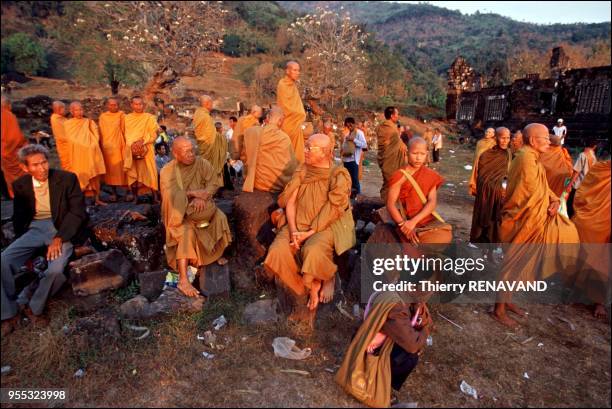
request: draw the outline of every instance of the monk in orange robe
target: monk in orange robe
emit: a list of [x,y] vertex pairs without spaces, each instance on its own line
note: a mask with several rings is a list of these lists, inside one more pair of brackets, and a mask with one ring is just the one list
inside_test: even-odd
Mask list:
[[401,141],[397,125],[399,118],[399,112],[397,108],[391,106],[386,108],[384,112],[385,121],[378,127],[377,132],[378,154],[377,160],[383,176],[383,185],[380,192],[381,198],[386,201],[390,178],[398,169],[406,165],[407,161],[407,152],[406,145]]
[[123,164],[123,158],[125,147],[125,116],[124,112],[119,110],[118,100],[110,97],[107,101],[107,111],[101,114],[99,118],[99,126],[101,139],[102,151],[106,168],[105,183],[112,188],[113,194],[110,199],[111,203],[117,201],[117,187],[122,187],[127,185],[127,180]]
[[87,197],[89,194],[94,196],[95,204],[100,205],[106,205],[99,197],[101,185],[101,179],[106,170],[102,153],[100,146],[100,138],[98,128],[94,121],[83,116],[83,108],[80,102],[76,101],[70,104],[70,111],[72,118],[65,121],[63,125],[66,137],[70,145],[70,156],[71,160],[70,171],[77,175],[81,189]]
[[510,141],[510,131],[504,127],[496,128],[495,134],[497,145],[480,155],[477,178],[477,193],[474,205],[470,238],[471,243],[499,243],[498,224],[501,212],[505,190],[502,184],[507,179],[508,171],[511,160],[511,153],[508,146]]
[[255,126],[259,126],[259,121],[263,114],[262,108],[256,105],[252,105],[250,113],[239,118],[233,133],[231,143],[231,158],[234,160],[241,160],[244,164],[246,155],[245,151],[244,142],[245,134],[248,129]]
[[246,176],[242,191],[249,192],[255,190],[276,193],[281,192],[292,177],[298,165],[294,155],[289,137],[280,129],[284,118],[282,109],[275,105],[269,112],[269,124],[264,127],[252,127],[247,130],[245,141],[246,159],[245,163],[246,171]]
[[[499,281],[532,281],[536,279],[545,279],[555,273],[568,271],[577,258],[577,246],[543,246],[553,244],[579,244],[578,233],[574,224],[566,217],[558,213],[560,199],[549,188],[544,167],[538,158],[547,151],[550,143],[547,127],[541,124],[533,123],[523,129],[524,145],[517,153],[510,166],[505,202],[502,209],[499,230],[500,242],[511,244],[504,256],[504,264]],[[492,316],[506,326],[515,327],[519,324],[505,313],[507,309],[520,316],[524,316],[524,312],[511,302],[511,294],[500,293]]]
[[477,143],[472,167],[472,171],[469,183],[469,190],[471,195],[476,196],[477,190],[477,186],[476,177],[478,173],[478,165],[480,156],[484,152],[496,145],[495,134],[495,130],[492,128],[488,128],[485,132],[485,136]]
[[565,188],[566,179],[571,179],[573,171],[573,162],[571,157],[567,150],[560,143],[562,137],[554,135],[550,135],[551,145],[548,150],[540,156],[540,161],[543,165],[545,169],[549,186],[556,196],[561,196]]
[[593,165],[577,190],[574,199],[574,215],[572,219],[576,226],[583,247],[582,260],[584,264],[578,269],[579,273],[576,282],[576,286],[584,289],[591,300],[595,302],[594,316],[598,318],[605,318],[607,314],[604,304],[609,303],[609,294],[605,294],[609,287],[610,253],[605,243],[610,243],[611,233],[611,161],[607,160]]
[[227,141],[216,129],[210,113],[213,107],[213,100],[209,95],[204,95],[199,98],[201,106],[194,112],[193,122],[196,141],[198,145],[199,154],[211,164],[217,175],[217,186],[223,186],[223,167],[227,158]]
[[132,190],[132,195],[126,198],[126,200],[133,200],[135,204],[138,200],[138,191],[139,187],[143,186],[152,192],[154,203],[157,199],[158,183],[158,174],[155,159],[154,145],[159,128],[157,121],[154,115],[144,112],[145,106],[143,99],[139,96],[131,98],[131,107],[133,112],[125,116],[125,132],[124,169],[126,170],[127,182]]
[[285,116],[282,129],[291,139],[294,152],[297,160],[300,164],[304,162],[304,138],[302,129],[302,125],[306,118],[306,115],[299,91],[296,84],[300,75],[300,66],[296,61],[291,61],[286,64],[285,76],[279,82],[277,88],[277,103],[283,110]]
[[518,130],[512,135],[510,143],[510,147],[512,155],[514,155],[523,145],[523,138],[522,131]]
[[336,148],[336,134],[334,128],[334,126],[331,121],[326,121],[323,126],[323,130],[322,133],[328,136],[330,140],[330,142],[332,149],[332,153],[334,153]]
[[13,191],[12,184],[16,179],[25,174],[24,170],[21,168],[17,153],[21,147],[28,144],[20,129],[18,121],[16,117],[11,111],[10,102],[4,95],[1,98],[1,107],[2,111],[1,118],[1,168],[5,178],[11,200],[13,197]]
[[63,126],[64,121],[66,120],[65,115],[65,104],[61,101],[57,100],[52,103],[52,114],[50,120],[52,131],[55,141],[57,153],[60,161],[60,165],[63,170],[70,170],[70,165],[71,161],[70,154],[70,144],[66,137]]

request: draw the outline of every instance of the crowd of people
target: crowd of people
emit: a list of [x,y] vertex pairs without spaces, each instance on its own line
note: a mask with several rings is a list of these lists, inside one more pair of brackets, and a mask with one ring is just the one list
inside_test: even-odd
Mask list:
[[[204,268],[213,263],[226,264],[223,253],[233,239],[226,215],[215,204],[214,197],[221,186],[230,187],[243,175],[242,192],[264,192],[273,196],[279,207],[269,216],[277,231],[263,263],[268,272],[312,312],[333,298],[337,268],[333,258],[356,246],[356,238],[350,200],[361,191],[360,170],[368,145],[366,133],[353,117],[346,118],[339,133],[330,121],[324,121],[316,132],[303,125],[307,117],[297,84],[300,74],[299,63],[291,61],[277,87],[277,102],[266,112],[256,104],[242,118],[231,117],[227,133],[212,118],[213,98],[203,95],[193,116],[193,138],[182,136],[171,138],[160,127],[155,116],[146,112],[145,100],[137,95],[130,100],[131,113],[121,112],[117,98],[108,98],[105,111],[97,121],[86,117],[81,102],[70,102],[68,120],[64,103],[54,101],[50,121],[61,169],[49,168],[49,150],[40,144],[27,144],[8,100],[2,96],[2,169],[15,205],[13,219],[17,239],[2,252],[2,336],[12,332],[20,313],[41,321],[47,300],[65,284],[64,271],[75,246],[82,242],[86,200],[101,207],[107,204],[100,196],[102,182],[111,188],[110,203],[122,199],[136,203],[143,193],[150,193],[154,202],[160,202],[166,237],[165,248],[168,267],[178,272],[178,289],[188,298],[200,295],[189,279],[188,267]],[[610,161],[598,161],[595,154],[596,142],[589,142],[574,164],[563,146],[567,128],[555,129],[552,137],[544,125],[533,123],[511,135],[509,128],[488,128],[476,147],[469,190],[475,197],[471,234],[472,243],[608,243],[610,239]],[[418,244],[450,244],[453,239],[453,227],[437,212],[438,190],[445,180],[431,165],[439,161],[443,134],[437,129],[420,137],[398,124],[399,109],[388,106],[376,130],[377,160],[382,173],[381,195],[390,219],[388,230],[410,255],[419,255]],[[389,405],[392,388],[398,391],[416,365],[432,326],[425,300],[408,303],[397,293],[382,293],[372,299],[362,325],[352,339],[336,379],[345,390],[368,405]],[[14,276],[24,262],[42,248],[50,264],[34,290],[17,294]],[[499,298],[492,317],[512,328],[518,324],[508,313],[523,316],[524,312],[507,296]],[[534,266],[523,280],[552,274],[558,266]],[[604,298],[596,298],[596,316],[605,315]],[[525,257],[519,251],[506,255],[509,259]],[[342,165],[334,163],[336,149]],[[599,278],[607,283],[607,270]]]

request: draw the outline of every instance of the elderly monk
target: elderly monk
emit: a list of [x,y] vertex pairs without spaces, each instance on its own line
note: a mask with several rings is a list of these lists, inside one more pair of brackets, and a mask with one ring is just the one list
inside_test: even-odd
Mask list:
[[240,160],[245,163],[246,155],[244,144],[245,132],[252,127],[260,125],[260,119],[263,115],[263,111],[261,107],[257,105],[253,105],[250,110],[249,114],[239,118],[233,133],[231,144],[231,158],[234,160]]
[[200,107],[194,112],[193,122],[196,140],[197,141],[199,154],[211,164],[219,180],[215,183],[219,186],[223,186],[223,166],[225,163],[227,155],[227,142],[221,134],[217,132],[212,118],[210,114],[213,107],[213,101],[211,97],[207,95],[200,96]]
[[11,199],[14,197],[12,184],[16,179],[25,174],[24,170],[21,168],[17,153],[21,147],[28,144],[20,129],[18,121],[15,115],[11,111],[10,101],[3,94],[1,97],[1,157],[1,167]]
[[474,243],[499,243],[498,224],[501,212],[505,190],[503,183],[507,181],[508,170],[511,160],[511,153],[509,149],[510,135],[509,128],[500,127],[495,130],[496,146],[486,151],[480,156],[477,177],[477,192],[473,210],[472,223],[470,241]]
[[300,76],[300,67],[298,63],[294,61],[289,61],[286,65],[285,75],[279,82],[277,88],[277,103],[283,110],[285,117],[283,124],[282,130],[290,137],[296,158],[300,164],[304,162],[304,139],[302,129],[302,125],[305,120],[306,115],[299,91],[296,84]]
[[187,296],[194,297],[198,295],[198,291],[190,284],[187,274],[188,264],[198,268],[216,262],[223,265],[227,262],[221,255],[231,241],[231,234],[225,214],[216,207],[213,197],[219,186],[216,172],[208,161],[200,156],[196,156],[194,147],[191,141],[184,137],[179,137],[174,140],[172,147],[174,159],[163,168],[160,175],[162,202],[162,216],[166,231],[166,253],[168,265],[179,272],[178,289]]
[[605,318],[607,314],[604,304],[609,302],[609,294],[605,294],[609,287],[610,256],[609,247],[604,243],[610,243],[611,231],[611,162],[608,160],[594,164],[576,192],[574,200],[574,214],[571,220],[575,223],[583,248],[583,258],[585,264],[580,268],[576,286],[584,289],[591,300],[595,303],[594,316],[598,318]]
[[77,101],[73,101],[69,107],[72,118],[65,121],[63,126],[70,148],[70,171],[77,175],[81,189],[86,196],[93,196],[96,205],[106,205],[106,203],[100,200],[101,180],[106,171],[104,160],[100,146],[100,137],[98,128],[95,121],[84,117],[84,111],[81,103]]
[[133,112],[125,116],[125,138],[124,161],[124,169],[126,170],[127,182],[131,188],[132,194],[125,198],[127,202],[133,200],[136,204],[138,200],[138,190],[141,185],[147,188],[151,191],[154,203],[156,199],[158,189],[158,176],[155,160],[154,144],[157,137],[159,127],[155,116],[151,114],[144,112],[145,106],[143,99],[138,96],[131,98],[131,108]]
[[551,135],[550,137],[551,145],[548,150],[540,156],[540,161],[543,165],[546,171],[547,180],[550,188],[557,196],[561,196],[564,190],[566,180],[571,178],[573,170],[572,158],[568,152],[561,144],[561,136]]
[[387,107],[384,112],[385,121],[377,128],[378,154],[378,164],[382,172],[383,178],[383,185],[380,192],[381,198],[386,201],[388,189],[389,180],[392,174],[407,163],[407,146],[401,141],[397,125],[399,118],[399,112],[397,108],[393,107]]
[[484,152],[496,145],[495,134],[495,130],[492,128],[487,128],[485,132],[484,138],[483,138],[477,142],[474,158],[472,167],[472,171],[469,183],[469,190],[471,195],[476,196],[477,190],[477,183],[476,178],[478,173],[478,169],[479,159],[483,152]]
[[70,145],[66,137],[63,126],[64,121],[66,120],[65,115],[65,104],[61,101],[57,100],[52,102],[52,114],[50,120],[53,135],[55,139],[56,148],[60,162],[60,165],[63,170],[69,170],[71,161],[70,154]]
[[270,123],[264,127],[252,127],[246,131],[245,145],[246,155],[246,178],[242,191],[251,192],[255,189],[260,191],[276,193],[281,192],[292,177],[298,165],[294,155],[289,136],[280,129],[284,118],[283,110],[275,105],[270,111]]
[[[547,126],[533,122],[523,129],[524,145],[517,153],[510,166],[508,174],[508,185],[504,204],[502,209],[499,230],[500,242],[512,244],[505,254],[500,281],[530,281],[547,278],[556,272],[563,272],[575,259],[573,246],[545,246],[543,245],[573,244],[579,242],[578,233],[575,226],[570,220],[558,213],[560,199],[549,188],[544,167],[540,161],[541,155],[548,150],[550,142]],[[510,302],[511,294],[500,293],[492,316],[506,326],[516,327],[518,323],[506,315],[507,309],[520,316],[524,315],[523,311]]]
[[107,101],[107,111],[102,113],[99,118],[99,123],[102,151],[106,168],[105,183],[112,188],[113,194],[110,199],[111,203],[117,201],[117,186],[127,186],[127,180],[123,163],[123,155],[125,148],[125,116],[124,112],[119,110],[119,104],[117,98],[109,98]]
[[522,131],[518,130],[512,135],[510,143],[510,147],[512,155],[516,154],[516,153],[523,145],[523,138]]
[[323,125],[323,129],[322,133],[328,136],[330,140],[330,144],[332,148],[332,154],[333,154],[336,148],[336,134],[334,128],[334,127],[331,121],[326,121]]
[[309,294],[308,307],[310,311],[315,311],[320,301],[325,303],[332,300],[337,267],[333,261],[334,250],[339,255],[355,245],[354,223],[349,200],[351,185],[350,175],[344,167],[332,165],[331,148],[328,137],[323,134],[315,134],[308,139],[305,149],[305,164],[298,169],[279,197],[278,202],[279,206],[284,209],[287,224],[281,228],[270,248],[264,263],[267,270],[272,273],[292,292],[299,297]]

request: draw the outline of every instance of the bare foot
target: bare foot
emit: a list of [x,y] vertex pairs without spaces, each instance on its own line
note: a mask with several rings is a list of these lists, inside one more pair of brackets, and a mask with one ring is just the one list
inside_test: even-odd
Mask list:
[[228,260],[226,258],[222,257],[218,259],[217,262],[218,265],[222,266],[228,263]]
[[313,280],[311,287],[310,292],[309,300],[307,305],[309,310],[314,311],[318,306],[320,300],[319,299],[319,294],[321,287],[321,281],[317,280]]
[[197,297],[199,294],[198,290],[193,287],[188,281],[179,281],[177,287],[185,296],[190,297]]
[[330,280],[328,280],[324,282],[320,292],[320,302],[323,303],[328,303],[332,301],[334,296],[335,286],[335,277]]
[[109,204],[99,199],[96,199],[95,202],[96,205],[102,206],[106,206]]
[[519,307],[512,303],[508,303],[507,305],[506,303],[506,308],[511,312],[512,312],[520,317],[525,317],[526,315],[525,311],[519,308]]
[[594,317],[599,319],[603,319],[607,318],[607,312],[605,307],[601,304],[595,304],[595,307],[593,313]]
[[508,317],[506,313],[505,312],[501,313],[494,310],[491,314],[492,317],[496,320],[503,325],[513,329],[517,328],[520,325],[516,321]]

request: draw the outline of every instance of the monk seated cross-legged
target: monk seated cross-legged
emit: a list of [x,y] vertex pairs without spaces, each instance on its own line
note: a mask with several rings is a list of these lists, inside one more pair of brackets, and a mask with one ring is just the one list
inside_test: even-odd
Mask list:
[[495,130],[497,145],[480,155],[477,176],[477,192],[473,210],[472,223],[470,238],[471,243],[498,243],[498,223],[505,193],[504,180],[507,184],[508,169],[511,161],[511,154],[509,146],[510,132],[507,128],[501,127]]
[[[564,216],[558,213],[560,200],[549,187],[544,166],[540,160],[541,155],[548,150],[550,143],[548,129],[543,124],[531,123],[523,129],[524,145],[517,153],[510,166],[508,173],[508,183],[505,200],[501,214],[499,230],[500,242],[511,244],[504,255],[504,261],[499,281],[533,281],[550,277],[553,273],[569,271],[576,259],[575,246],[571,245],[579,243],[578,233],[574,224]],[[512,293],[499,293],[493,317],[506,326],[515,327],[519,324],[506,314],[507,310],[524,317],[524,312],[511,302]]]
[[172,152],[175,159],[162,168],[160,178],[162,201],[162,216],[166,231],[166,253],[168,265],[179,272],[178,289],[187,296],[194,297],[198,295],[198,291],[192,286],[188,279],[187,270],[189,265],[199,268],[215,262],[222,264],[228,262],[221,256],[231,240],[231,233],[225,214],[216,207],[213,197],[219,187],[217,174],[207,160],[195,155],[194,145],[186,138],[180,137],[175,139],[172,145]]
[[351,180],[347,170],[340,166],[332,167],[331,148],[328,136],[321,134],[315,134],[308,139],[305,149],[305,164],[298,169],[279,197],[278,204],[284,211],[286,223],[280,230],[270,248],[264,263],[267,270],[278,278],[282,284],[306,304],[305,297],[309,294],[308,309],[313,313],[320,302],[329,302],[333,299],[335,275],[338,267],[333,262],[334,249],[338,255],[353,247],[356,241],[352,214],[349,200]]

